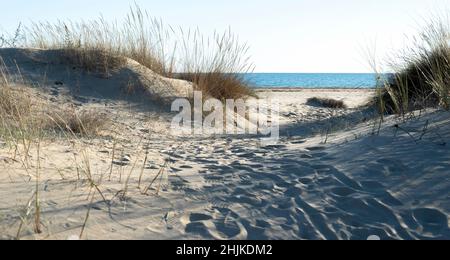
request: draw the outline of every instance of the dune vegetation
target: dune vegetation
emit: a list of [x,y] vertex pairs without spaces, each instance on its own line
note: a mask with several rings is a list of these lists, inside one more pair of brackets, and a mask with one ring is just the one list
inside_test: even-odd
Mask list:
[[314,97],[307,100],[307,104],[311,105],[312,106],[317,106],[327,108],[339,109],[343,109],[347,108],[346,104],[341,100],[332,99],[326,98],[322,98]]
[[[383,239],[437,239],[450,237],[448,191],[450,113],[443,111],[422,114],[409,121],[396,115],[381,117],[366,101],[374,102],[374,89],[302,89],[257,90],[257,96],[243,75],[253,70],[247,45],[229,30],[207,37],[199,31],[172,27],[153,17],[135,5],[124,20],[108,21],[102,18],[84,21],[38,22],[20,26],[11,34],[0,34],[0,180],[0,239],[163,239],[266,240],[297,239],[364,240],[371,237]],[[415,109],[450,106],[450,25],[441,22],[430,25],[413,47],[401,55],[401,63],[391,63],[394,73],[379,83],[383,85],[375,99],[383,114],[420,114]],[[181,97],[188,104],[193,90],[202,90],[204,99],[215,98],[223,102],[227,99],[248,98],[250,110],[242,116],[237,102],[235,125],[243,118],[248,128],[266,128],[277,125],[277,141],[263,143],[265,135],[199,134],[192,131],[181,134],[172,133],[184,127],[173,123],[174,113],[162,101]],[[264,98],[280,101],[269,113],[266,103],[254,110]],[[196,125],[196,111],[185,110],[194,114],[194,121],[186,119],[183,123]],[[229,112],[216,107],[214,112]]]
[[33,93],[29,88],[29,84],[24,80],[17,82],[12,77],[6,70],[0,61],[0,137],[9,140],[13,140],[19,138],[32,138],[44,134],[55,134],[63,132],[85,136],[92,136],[97,135],[100,131],[106,127],[107,117],[97,112],[88,110],[78,111],[71,109],[58,107],[33,97]]
[[388,63],[394,73],[390,74],[381,84],[383,87],[381,93],[377,96],[376,101],[380,105],[382,112],[403,114],[415,110],[430,107],[441,107],[446,109],[450,109],[450,21],[445,19],[438,19],[431,22],[406,50],[395,56]]
[[239,38],[229,29],[223,33],[215,33],[211,36],[205,36],[198,30],[188,30],[167,25],[162,21],[152,17],[137,5],[130,8],[130,12],[123,21],[108,21],[101,17],[97,19],[78,22],[70,21],[46,22],[48,21],[35,22],[28,26],[20,26],[14,34],[0,39],[0,47],[22,47],[58,50],[62,51],[63,62],[107,77],[110,73],[125,64],[127,59],[132,59],[159,74],[171,78],[178,78],[193,81],[197,89],[212,97],[222,100],[229,98],[242,98],[253,94],[242,74],[253,71],[253,64],[251,63],[247,45],[240,43]]

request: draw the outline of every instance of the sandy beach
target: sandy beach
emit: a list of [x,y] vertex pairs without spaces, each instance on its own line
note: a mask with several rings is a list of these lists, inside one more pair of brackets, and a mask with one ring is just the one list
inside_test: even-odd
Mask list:
[[[107,127],[96,137],[52,136],[40,139],[39,144],[0,139],[0,239],[224,239],[344,239],[366,239],[372,235],[384,239],[449,239],[450,189],[449,169],[450,115],[448,111],[433,109],[414,112],[407,117],[388,116],[381,122],[375,110],[367,105],[375,91],[358,89],[257,90],[258,97],[276,99],[280,104],[280,138],[277,144],[263,146],[258,136],[175,136],[170,134],[170,124],[174,114],[155,102],[142,102],[145,93],[173,98],[187,96],[192,87],[191,83],[162,78],[131,62],[125,69],[113,73],[107,78],[101,78],[74,70],[68,71],[38,50],[28,50],[28,56],[20,50],[1,50],[0,54],[11,72],[19,63],[22,76],[35,87],[14,85],[17,89],[32,96],[36,103],[79,110],[95,110],[108,118]],[[130,77],[131,70],[145,86],[143,92],[124,96],[121,81]],[[334,109],[308,105],[307,100],[312,97],[331,98],[344,101],[348,109]],[[36,189],[39,197],[41,233],[35,233],[34,213]]]

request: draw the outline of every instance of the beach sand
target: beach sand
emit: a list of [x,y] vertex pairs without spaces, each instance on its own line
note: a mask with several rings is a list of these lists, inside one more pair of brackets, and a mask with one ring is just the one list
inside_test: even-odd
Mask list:
[[[437,110],[421,111],[404,118],[389,115],[381,124],[374,110],[365,106],[375,92],[368,90],[258,90],[259,97],[276,99],[280,101],[281,137],[277,144],[263,146],[257,136],[206,136],[196,137],[168,135],[173,113],[166,112],[165,108],[145,105],[122,98],[105,98],[89,91],[91,81],[110,86],[114,80],[81,77],[74,79],[57,68],[47,72],[48,81],[38,89],[27,90],[37,98],[55,105],[95,109],[110,117],[110,127],[97,138],[45,138],[38,147],[32,144],[30,149],[4,141],[0,142],[0,239],[18,238],[23,239],[58,239],[79,238],[82,229],[82,239],[357,239],[367,239],[370,235],[384,239],[450,239],[449,217],[450,211],[450,158],[450,112]],[[331,109],[306,105],[309,97],[334,98],[345,102],[349,109]],[[42,233],[35,234],[34,198],[37,173]],[[23,73],[30,78],[46,66],[33,63],[31,67],[23,66]],[[71,89],[79,80],[86,85],[75,97]],[[60,86],[52,84],[59,79],[65,82]],[[185,90],[188,83],[177,82]],[[96,188],[88,179],[90,173]]]

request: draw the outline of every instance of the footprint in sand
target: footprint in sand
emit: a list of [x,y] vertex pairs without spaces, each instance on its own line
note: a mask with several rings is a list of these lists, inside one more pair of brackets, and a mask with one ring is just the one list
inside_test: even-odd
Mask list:
[[237,240],[247,239],[248,233],[245,228],[240,222],[235,219],[234,214],[230,214],[231,211],[227,209],[221,210],[228,213],[223,214],[219,209],[213,214],[218,216],[218,218],[214,218],[213,215],[204,214],[200,213],[192,213],[188,216],[181,217],[181,223],[184,224],[186,233],[195,234],[205,237],[214,239],[219,240],[226,240],[230,239]]
[[297,180],[299,181],[297,182],[299,182],[304,185],[308,185],[312,184],[314,180],[311,178],[301,178]]
[[285,192],[286,196],[291,197],[289,198],[294,198],[302,195],[303,194],[303,190],[299,187],[301,185],[297,185],[292,187],[291,187],[286,190]]
[[170,173],[177,173],[182,171],[183,170],[175,167],[170,167],[169,171],[170,169]]
[[326,158],[321,158],[327,156],[329,154],[324,152],[319,152],[317,153],[313,153],[310,155],[314,158],[320,158],[323,160]]
[[326,149],[326,147],[318,146],[314,147],[309,147],[305,149],[312,152],[315,151],[322,151]]
[[118,160],[114,160],[113,163],[115,165],[122,166],[126,166],[130,164],[131,160],[131,156],[129,155],[124,155]]
[[153,164],[148,164],[145,168],[145,169],[152,170],[157,170],[161,168],[159,167],[158,167],[152,163]]
[[178,191],[180,190],[184,190],[188,188],[189,186],[189,182],[186,180],[178,176],[174,175],[171,175],[167,178],[169,178],[169,182],[171,186],[173,189]]
[[236,154],[238,157],[246,159],[255,158],[255,154],[251,152],[249,153],[244,153]]
[[413,216],[416,221],[423,227],[425,232],[430,232],[434,234],[436,234],[445,229],[448,229],[448,219],[446,215],[440,211],[436,209],[424,208],[420,208],[422,209],[417,209],[413,211]]
[[210,174],[206,174],[208,175],[204,175],[203,178],[204,178],[206,183],[213,184],[219,184],[224,182],[225,180],[223,176],[221,176]]
[[213,217],[209,215],[197,213],[194,213],[190,214],[189,218],[190,222],[198,222],[205,221],[213,219]]
[[278,150],[285,149],[288,147],[285,145],[269,145],[262,147],[262,149],[269,150]]
[[314,157],[312,155],[308,154],[303,154],[299,157],[302,159],[311,159]]
[[292,141],[291,144],[302,144],[306,143],[306,140],[295,140],[297,141]]
[[130,162],[120,161],[113,161],[113,164],[119,166],[124,167],[122,166],[127,166],[129,163]]
[[229,208],[231,206],[231,202],[226,198],[222,196],[214,196],[216,197],[209,198],[208,201],[211,205],[212,206],[216,208]]
[[333,188],[331,191],[332,194],[339,197],[347,197],[356,193],[356,191],[352,189],[345,187],[336,187],[338,188]]
[[383,191],[385,190],[385,186],[379,182],[375,181],[363,181],[361,182],[360,183],[361,187],[365,190],[377,192],[378,191]]

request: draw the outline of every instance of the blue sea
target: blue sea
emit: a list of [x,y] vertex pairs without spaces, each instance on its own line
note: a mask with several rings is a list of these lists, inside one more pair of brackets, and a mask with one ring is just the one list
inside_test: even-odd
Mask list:
[[376,75],[368,73],[364,74],[359,74],[347,73],[345,74],[329,73],[258,73],[245,74],[245,78],[256,88],[374,88],[377,86]]

